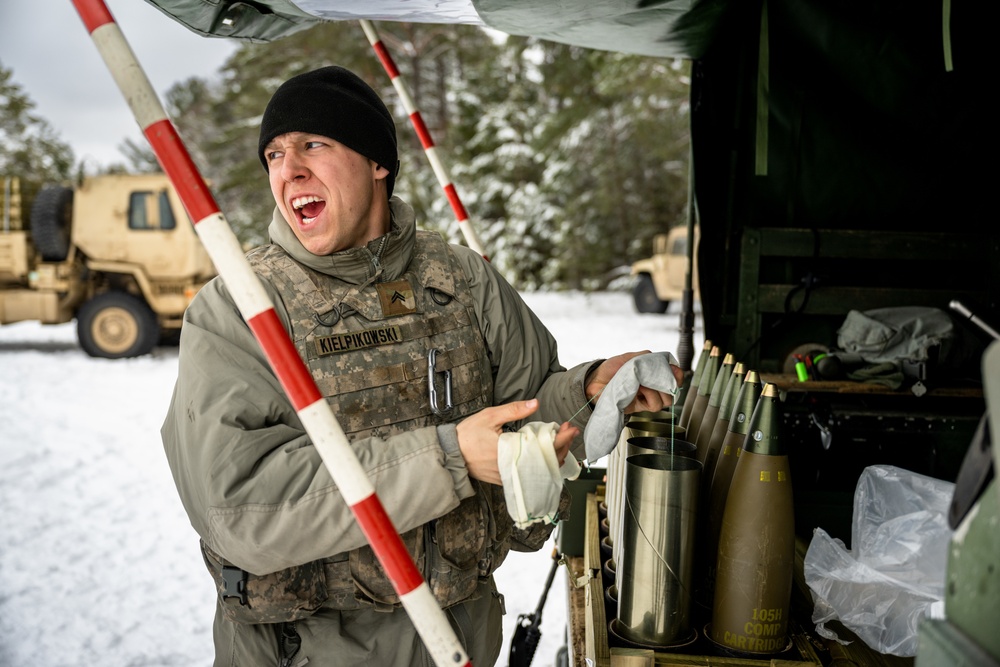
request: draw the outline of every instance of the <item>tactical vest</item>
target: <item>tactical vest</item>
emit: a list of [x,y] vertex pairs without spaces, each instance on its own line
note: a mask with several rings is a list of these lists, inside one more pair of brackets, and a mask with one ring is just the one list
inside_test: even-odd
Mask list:
[[[292,340],[349,439],[384,438],[423,427],[458,421],[493,404],[493,388],[491,368],[464,272],[446,243],[437,234],[417,231],[412,261],[398,280],[359,287],[342,282],[298,264],[280,247],[272,244],[252,251],[247,257],[256,272],[277,289],[288,312]],[[264,576],[242,572],[242,581],[234,580],[232,567],[203,544],[204,559],[216,578],[227,617],[238,622],[269,623],[301,619],[321,607],[346,610],[370,607],[390,609],[401,603],[370,546]],[[502,487],[472,480],[476,493],[446,515],[403,534],[401,539],[443,609],[472,597],[480,578],[489,576],[507,556],[512,535],[529,548],[540,548],[552,528],[516,532],[506,508]],[[438,396],[438,415],[432,408],[429,382],[431,349]],[[450,393],[443,378],[450,374]]]

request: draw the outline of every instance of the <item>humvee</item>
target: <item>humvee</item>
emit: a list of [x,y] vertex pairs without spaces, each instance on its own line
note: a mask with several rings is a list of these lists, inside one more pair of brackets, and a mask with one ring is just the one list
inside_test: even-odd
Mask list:
[[[681,302],[690,279],[694,299],[697,299],[697,268],[689,272],[689,256],[693,256],[693,251],[689,251],[688,230],[683,226],[675,226],[665,234],[654,235],[652,256],[633,263],[631,267],[631,275],[635,277],[635,283],[632,291],[635,309],[640,313],[665,313],[671,302]],[[695,229],[695,247],[697,244],[697,229]]]

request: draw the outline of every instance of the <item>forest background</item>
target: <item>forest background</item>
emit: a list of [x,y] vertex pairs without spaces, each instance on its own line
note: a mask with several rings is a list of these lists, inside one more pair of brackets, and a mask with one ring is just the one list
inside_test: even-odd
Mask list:
[[[649,255],[653,236],[687,220],[690,62],[599,51],[528,38],[500,35],[476,26],[382,22],[375,25],[414,100],[493,264],[518,290],[587,290],[626,289],[630,263]],[[429,164],[404,107],[358,24],[332,21],[271,43],[243,43],[216,73],[176,83],[165,95],[164,106],[240,241],[248,248],[264,242],[273,202],[256,150],[260,114],[274,90],[290,76],[328,64],[339,64],[358,73],[380,93],[396,119],[401,165],[395,192],[414,207],[420,227],[438,230],[451,242],[464,243],[453,212]],[[14,72],[0,63],[0,175],[19,175],[26,209],[43,183],[77,180],[88,174],[54,127],[35,113],[30,90],[21,89]],[[160,170],[151,148],[127,140],[119,147],[123,162],[102,167],[105,172],[134,173]]]

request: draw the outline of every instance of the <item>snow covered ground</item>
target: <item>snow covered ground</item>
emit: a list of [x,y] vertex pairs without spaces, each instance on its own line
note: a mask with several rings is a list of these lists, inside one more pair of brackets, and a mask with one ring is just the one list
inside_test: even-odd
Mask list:
[[[124,360],[91,359],[77,346],[74,324],[54,326],[20,323],[0,327],[0,665],[32,665],[36,667],[142,667],[165,666],[204,667],[211,665],[214,588],[197,549],[197,538],[179,502],[159,439],[159,430],[176,376],[177,348],[162,348],[143,358]],[[676,352],[679,338],[677,304],[665,316],[635,314],[629,293],[569,294],[535,293],[524,297],[560,342],[560,358],[565,366],[626,351],[646,349]],[[506,596],[505,645],[497,667],[507,666],[507,647],[518,615],[536,610],[550,566],[553,542],[534,554],[512,553],[497,575],[499,589]],[[566,615],[566,575],[561,568],[544,606],[540,642],[532,667],[550,667],[563,640]],[[694,349],[699,352],[704,340],[701,329],[695,331]]]

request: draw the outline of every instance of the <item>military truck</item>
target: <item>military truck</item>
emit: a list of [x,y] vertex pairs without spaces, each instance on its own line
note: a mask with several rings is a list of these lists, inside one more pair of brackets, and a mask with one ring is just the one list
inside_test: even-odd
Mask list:
[[7,179],[3,201],[3,227],[0,231],[0,325],[27,320],[59,325],[76,319],[78,341],[87,355],[114,359],[149,354],[159,343],[177,339],[184,310],[198,289],[215,275],[215,269],[200,242],[178,196],[166,174],[108,175],[86,178],[76,187],[60,184],[44,184],[33,199],[28,227],[24,227],[15,178]]
[[[653,240],[653,253],[651,257],[640,260],[632,264],[631,273],[636,279],[633,289],[633,298],[636,311],[640,313],[665,313],[671,302],[682,300],[688,272],[688,231],[686,226],[676,226],[664,234],[657,234]],[[694,292],[694,298],[698,300],[697,283],[697,274],[693,273],[691,285]],[[697,245],[697,234],[695,230],[695,245]]]

